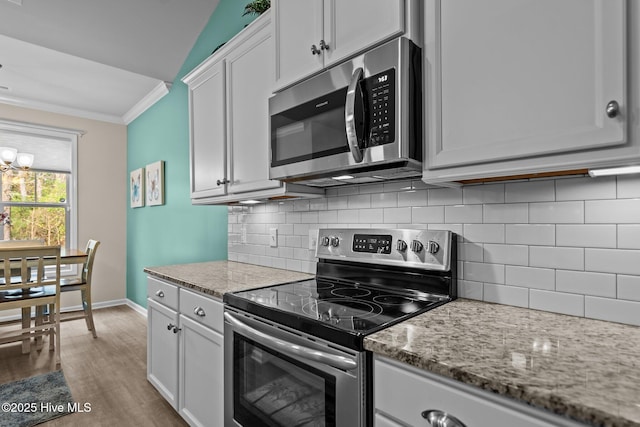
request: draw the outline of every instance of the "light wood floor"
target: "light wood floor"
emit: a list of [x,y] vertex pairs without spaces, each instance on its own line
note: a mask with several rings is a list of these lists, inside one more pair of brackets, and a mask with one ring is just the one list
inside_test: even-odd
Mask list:
[[[59,426],[187,426],[182,419],[146,379],[146,318],[127,306],[117,306],[93,311],[98,338],[94,339],[87,329],[84,320],[61,323],[61,352],[62,368],[75,402],[91,404],[91,412],[75,413],[41,424],[46,427]],[[54,353],[48,350],[48,337],[42,350],[32,349],[31,354],[21,355],[21,343],[0,345],[0,384],[55,370]]]

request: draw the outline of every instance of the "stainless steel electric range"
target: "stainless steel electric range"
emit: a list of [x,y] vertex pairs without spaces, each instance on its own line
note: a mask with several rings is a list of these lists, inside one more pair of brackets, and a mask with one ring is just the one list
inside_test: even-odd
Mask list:
[[316,278],[239,292],[225,294],[225,410],[225,427],[276,426],[289,427],[334,426],[339,427],[368,426],[372,425],[371,353],[364,350],[363,341],[367,335],[456,299],[457,280],[456,236],[453,232],[406,229],[320,229],[316,253],[318,259]]

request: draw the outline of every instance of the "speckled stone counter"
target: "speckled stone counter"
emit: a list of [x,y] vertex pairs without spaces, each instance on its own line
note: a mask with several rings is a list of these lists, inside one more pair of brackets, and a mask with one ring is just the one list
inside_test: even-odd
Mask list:
[[365,348],[373,352],[435,373],[543,408],[593,425],[614,426],[640,426],[640,328],[631,326],[483,302],[459,299],[402,323],[374,334],[365,339]]
[[314,276],[308,274],[286,270],[228,261],[212,261],[208,262],[152,267],[148,267],[143,270],[153,276],[170,281],[179,285],[220,298],[226,293],[265,286],[310,278]]

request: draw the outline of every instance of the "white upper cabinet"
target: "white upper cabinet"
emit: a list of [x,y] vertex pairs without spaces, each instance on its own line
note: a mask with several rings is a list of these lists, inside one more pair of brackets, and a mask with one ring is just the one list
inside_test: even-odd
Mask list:
[[627,27],[627,4],[623,0],[452,0],[425,0],[425,59],[425,135],[427,150],[424,178],[426,182],[434,182],[586,168],[602,162],[613,162],[620,153],[618,147],[628,146]]
[[404,33],[406,28],[405,18],[407,9],[405,3],[412,0],[273,0],[275,51],[276,61],[275,74],[276,90],[282,89],[331,65],[346,59],[364,50]]
[[274,51],[270,15],[269,11],[258,18],[182,79],[189,87],[191,196],[193,204],[225,204],[251,199],[267,199],[271,197],[309,197],[323,195],[323,189],[303,187],[269,179],[270,143],[268,99],[272,92],[274,79]]

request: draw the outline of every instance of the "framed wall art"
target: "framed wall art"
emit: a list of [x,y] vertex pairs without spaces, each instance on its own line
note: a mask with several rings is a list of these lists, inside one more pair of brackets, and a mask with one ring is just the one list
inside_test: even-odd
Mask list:
[[164,205],[164,161],[157,161],[146,166],[146,205],[149,206]]
[[134,170],[130,173],[130,204],[131,208],[143,207],[145,204],[145,171],[143,167],[138,169]]

